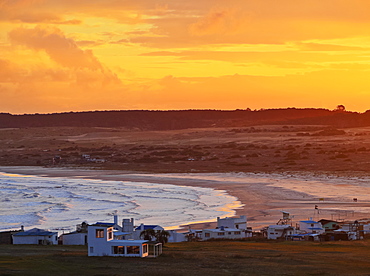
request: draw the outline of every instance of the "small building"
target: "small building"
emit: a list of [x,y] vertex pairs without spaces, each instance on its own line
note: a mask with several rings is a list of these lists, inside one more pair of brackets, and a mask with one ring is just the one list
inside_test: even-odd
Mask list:
[[4,231],[0,232],[0,244],[13,244],[13,235],[19,232],[23,232],[23,226],[21,230],[16,230]]
[[333,231],[339,229],[340,227],[338,222],[337,221],[322,219],[318,221],[321,223],[322,227],[325,231],[325,233],[333,233]]
[[220,228],[222,227],[227,228],[233,228],[242,230],[246,230],[247,228],[247,219],[245,215],[244,215],[237,218],[228,218],[230,217],[223,218],[217,217],[217,227]]
[[64,245],[87,245],[87,230],[88,224],[85,222],[81,223],[83,224],[78,224],[75,231],[68,233],[62,234],[59,238],[59,243],[63,244]]
[[299,226],[300,232],[305,233],[318,234],[322,234],[326,231],[323,228],[321,223],[310,219],[311,220],[301,221],[299,222]]
[[270,225],[267,229],[267,239],[286,239],[296,234],[296,232],[295,228],[290,225],[281,225],[275,224],[277,225]]
[[13,244],[30,244],[49,245],[57,245],[58,243],[58,233],[56,232],[49,232],[51,231],[35,228],[29,230],[28,231],[20,232],[13,234]]
[[115,239],[113,226],[108,225],[104,223],[99,223],[88,226],[88,256],[103,256],[126,257],[146,257],[150,256],[155,257],[162,253],[162,244],[157,242],[151,245],[153,254],[149,255],[149,241],[145,240],[123,240]]
[[159,231],[164,230],[164,228],[158,225],[144,225],[142,222],[139,226],[134,229],[133,236],[134,239],[138,239],[142,238],[140,236],[142,231],[152,229],[150,230]]
[[187,241],[187,238],[186,234],[188,233],[180,233],[175,230],[170,230],[167,232],[171,235],[168,237],[168,241],[169,243],[176,242],[182,242]]
[[87,232],[79,232],[76,231],[72,232],[63,234],[60,236],[60,240],[62,245],[87,245]]
[[203,240],[216,239],[240,239],[245,237],[245,233],[242,229],[230,228],[226,228],[222,226],[222,227],[214,229],[203,229],[201,235],[200,233],[200,238]]

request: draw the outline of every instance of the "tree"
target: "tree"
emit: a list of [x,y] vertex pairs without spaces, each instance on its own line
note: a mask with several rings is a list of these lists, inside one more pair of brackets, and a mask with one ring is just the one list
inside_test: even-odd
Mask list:
[[344,112],[345,110],[345,106],[343,105],[338,105],[335,110],[336,111]]
[[151,229],[145,229],[147,230],[143,230],[140,234],[140,237],[144,239],[144,240],[148,240],[150,241],[154,238],[156,237],[156,233],[155,230]]
[[157,241],[163,244],[167,243],[168,241],[168,237],[169,239],[170,233],[167,231],[163,230],[159,230],[155,233],[156,241]]

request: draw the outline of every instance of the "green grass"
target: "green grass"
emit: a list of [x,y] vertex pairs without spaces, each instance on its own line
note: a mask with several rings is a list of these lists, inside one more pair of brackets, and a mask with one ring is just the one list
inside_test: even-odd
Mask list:
[[89,275],[93,276],[106,275],[137,275],[156,276],[199,275],[203,276],[212,275],[330,275],[370,275],[370,240],[363,241],[315,243],[307,242],[278,242],[222,241],[183,243],[175,243],[166,245],[161,256],[155,259],[151,259],[111,257],[87,257],[87,248],[83,246],[56,246],[0,245],[0,275],[51,275],[55,276],[62,275]]

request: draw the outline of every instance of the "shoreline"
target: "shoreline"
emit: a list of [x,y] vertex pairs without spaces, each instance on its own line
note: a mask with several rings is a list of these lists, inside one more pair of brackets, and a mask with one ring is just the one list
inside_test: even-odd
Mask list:
[[[55,168],[37,167],[13,167],[0,167],[0,171],[8,173],[54,177],[63,177],[108,180],[169,184],[183,186],[203,187],[226,191],[230,196],[234,196],[241,202],[242,206],[235,209],[235,216],[246,215],[248,220],[248,226],[252,226],[254,230],[276,223],[281,217],[281,211],[288,211],[294,216],[293,223],[312,217],[331,219],[336,218],[352,220],[370,218],[370,192],[366,198],[360,195],[358,202],[352,202],[350,197],[344,194],[348,189],[355,192],[359,189],[370,189],[366,187],[358,187],[354,184],[356,177],[333,176],[329,178],[323,174],[314,173],[300,174],[295,175],[291,173],[284,174],[224,173],[172,173],[160,174],[142,173],[129,171],[65,168],[59,167]],[[193,228],[191,229],[212,228],[216,227],[216,217],[213,221],[197,223],[182,224],[180,229]],[[322,193],[331,196],[323,201],[319,201],[319,196],[306,185],[325,188]],[[315,213],[314,205],[320,205],[321,215]],[[343,186],[336,189],[339,194],[332,196],[333,188],[339,185]],[[335,184],[338,179],[344,184]]]

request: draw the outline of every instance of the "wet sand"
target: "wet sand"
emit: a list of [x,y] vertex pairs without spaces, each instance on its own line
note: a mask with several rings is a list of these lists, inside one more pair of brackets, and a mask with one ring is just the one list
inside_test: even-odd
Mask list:
[[[276,223],[282,216],[281,211],[289,212],[292,216],[293,224],[305,219],[312,218],[316,220],[323,219],[331,219],[340,221],[370,218],[370,180],[365,177],[321,175],[306,173],[288,174],[219,173],[174,173],[162,174],[136,173],[124,171],[112,170],[56,168],[31,167],[17,167],[0,167],[0,171],[8,173],[23,174],[43,176],[109,180],[156,183],[213,188],[217,190],[225,190],[229,194],[238,198],[243,206],[235,210],[235,215],[246,215],[248,219],[248,225],[257,230],[265,226]],[[190,226],[193,228],[214,227],[216,222],[206,222]],[[352,199],[357,198],[357,203]],[[189,225],[184,225],[185,229]]]

